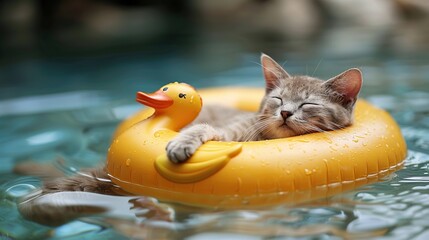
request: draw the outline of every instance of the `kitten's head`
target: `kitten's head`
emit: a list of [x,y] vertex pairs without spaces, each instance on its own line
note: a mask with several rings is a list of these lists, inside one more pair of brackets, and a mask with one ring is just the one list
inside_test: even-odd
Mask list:
[[264,75],[266,83],[266,94],[262,102],[260,110],[260,127],[263,137],[268,139],[288,137],[298,135],[315,132],[319,132],[343,128],[352,124],[354,107],[362,82],[362,75],[360,70],[355,68],[350,69],[326,81],[307,76],[291,76],[276,62],[268,56],[263,54],[261,60]]

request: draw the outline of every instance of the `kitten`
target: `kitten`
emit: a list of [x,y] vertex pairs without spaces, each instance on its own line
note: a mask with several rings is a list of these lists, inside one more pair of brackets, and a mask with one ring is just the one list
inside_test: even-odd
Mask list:
[[253,141],[270,139],[283,138],[310,133],[328,131],[343,128],[352,124],[354,106],[362,84],[362,75],[359,69],[352,68],[326,81],[308,76],[290,76],[280,65],[267,55],[262,54],[261,60],[266,86],[266,93],[261,103],[258,113],[243,112],[218,106],[206,106],[192,125],[182,130],[179,135],[169,142],[166,148],[168,158],[175,163],[186,162],[201,145],[210,140],[223,141]]
[[[343,128],[352,124],[352,116],[354,105],[362,83],[362,76],[360,70],[352,68],[326,81],[307,76],[291,76],[277,63],[268,56],[263,54],[261,60],[266,86],[266,94],[262,100],[260,108],[257,113],[243,111],[216,105],[210,105],[204,106],[198,118],[189,126],[181,131],[179,135],[167,144],[166,148],[169,159],[176,163],[184,162],[204,143],[211,140],[228,141],[253,141],[289,137],[309,133],[326,131]],[[41,194],[46,194],[64,191],[83,191],[101,193],[113,195],[120,195],[125,194],[110,181],[109,177],[103,168],[88,170],[75,176],[58,178],[45,182]],[[34,166],[30,165],[25,168],[16,168],[15,173],[34,175]],[[51,168],[40,172],[40,176],[50,176],[52,172]]]

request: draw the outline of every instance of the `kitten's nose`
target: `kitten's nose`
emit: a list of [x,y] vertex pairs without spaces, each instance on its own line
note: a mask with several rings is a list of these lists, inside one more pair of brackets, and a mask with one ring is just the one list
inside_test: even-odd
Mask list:
[[285,120],[292,115],[293,115],[293,113],[289,111],[281,111],[281,115],[284,120]]

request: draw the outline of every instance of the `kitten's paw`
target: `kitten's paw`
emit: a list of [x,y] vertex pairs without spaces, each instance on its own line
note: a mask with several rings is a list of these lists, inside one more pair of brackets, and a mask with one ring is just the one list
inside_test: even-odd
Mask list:
[[185,142],[177,140],[173,140],[168,143],[168,144],[166,148],[167,156],[169,160],[175,163],[180,163],[184,162],[189,159],[202,144],[202,142]]
[[166,148],[167,156],[171,162],[176,163],[181,163],[187,160],[195,153],[198,148],[206,142],[212,140],[221,140],[222,138],[219,131],[210,126],[206,124],[197,124],[183,131],[175,138],[168,143]]

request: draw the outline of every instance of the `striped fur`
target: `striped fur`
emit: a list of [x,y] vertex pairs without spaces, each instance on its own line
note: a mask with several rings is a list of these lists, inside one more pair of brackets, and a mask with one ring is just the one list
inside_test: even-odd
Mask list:
[[189,126],[181,131],[179,135],[167,144],[166,150],[169,158],[172,162],[178,163],[186,161],[201,145],[210,140],[223,141],[256,141],[260,140],[282,138],[316,132],[323,132],[343,128],[352,124],[353,109],[356,99],[361,87],[362,79],[360,69],[350,69],[326,81],[307,76],[291,76],[277,63],[266,55],[262,55],[261,59],[266,85],[266,94],[262,100],[259,112],[255,113],[241,111],[221,106],[211,105],[204,107],[198,118]]
[[[205,106],[197,119],[189,126],[182,130],[180,134],[167,145],[167,154],[171,161],[178,163],[185,161],[204,143],[209,140],[230,141],[253,141],[288,137],[313,132],[323,132],[346,127],[352,123],[352,114],[355,102],[360,89],[362,80],[360,71],[356,69],[350,69],[337,76],[325,81],[306,76],[291,76],[273,60],[266,55],[262,55],[261,59],[266,86],[266,94],[261,103],[259,111],[255,113],[236,110],[221,106],[213,105]],[[56,192],[69,191],[77,191],[92,192],[116,195],[122,193],[120,189],[112,183],[104,169],[100,168],[85,171],[80,174],[71,177],[55,178],[44,185],[40,194],[44,195]],[[83,208],[77,208],[67,209],[54,205],[47,207],[33,201],[26,201],[25,204],[19,204],[20,212],[27,218],[45,224],[60,223],[75,218],[85,212]],[[34,167],[30,165],[28,167],[15,169],[17,173],[34,175]],[[42,175],[49,176],[53,172],[49,167]],[[59,211],[63,215],[58,215]]]

